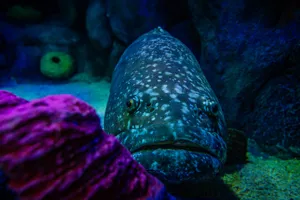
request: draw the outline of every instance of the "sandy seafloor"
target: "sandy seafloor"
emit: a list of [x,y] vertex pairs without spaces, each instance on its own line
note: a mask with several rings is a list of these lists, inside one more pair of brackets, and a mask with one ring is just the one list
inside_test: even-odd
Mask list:
[[[222,177],[223,180],[241,200],[246,200],[300,200],[300,161],[295,159],[283,160],[274,157],[264,158],[257,156],[249,155],[249,163],[247,164],[239,171],[226,174]],[[101,119],[102,127],[105,109],[109,94],[109,90],[110,84],[103,80],[96,82],[89,83],[87,82],[73,82],[62,84],[22,84],[6,87],[1,87],[0,89],[10,91],[23,98],[30,100],[53,94],[71,94],[85,101],[95,108]]]

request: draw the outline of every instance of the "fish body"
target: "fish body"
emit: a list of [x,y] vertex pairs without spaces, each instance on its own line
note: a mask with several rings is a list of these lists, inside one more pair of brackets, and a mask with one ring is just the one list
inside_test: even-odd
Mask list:
[[202,71],[199,64],[193,54],[184,44],[164,30],[158,27],[135,40],[124,52],[114,70],[112,80],[109,97],[105,113],[104,128],[109,134],[114,134],[127,149],[131,152],[133,157],[151,173],[156,176],[165,183],[196,183],[214,178],[220,171],[226,160],[226,153],[227,149],[226,142],[227,132],[223,113],[217,98]]

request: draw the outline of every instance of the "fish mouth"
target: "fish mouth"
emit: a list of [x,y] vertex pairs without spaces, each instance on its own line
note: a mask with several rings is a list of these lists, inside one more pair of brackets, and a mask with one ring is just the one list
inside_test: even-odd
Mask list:
[[208,128],[189,126],[180,126],[175,123],[169,123],[167,124],[155,124],[147,126],[139,126],[135,125],[126,130],[119,133],[116,136],[119,140],[132,154],[143,151],[160,150],[165,149],[176,150],[183,150],[198,153],[206,154],[214,157],[224,163],[226,159],[226,155],[227,147],[223,139],[217,130],[212,128]]
[[182,140],[183,141],[179,141],[171,142],[173,141],[168,141],[161,143],[147,144],[143,146],[139,147],[135,149],[131,152],[133,154],[137,152],[146,151],[163,150],[183,150],[191,152],[206,154],[216,158],[218,157],[215,153],[210,150],[199,145],[195,144],[191,142]]
[[226,159],[227,146],[223,139],[218,132],[211,129],[189,126],[185,126],[179,125],[175,123],[159,124],[150,125],[146,127],[136,126],[127,130],[123,131],[116,135],[120,142],[131,152],[134,159],[144,166],[145,169],[153,175],[160,179],[163,183],[167,184],[198,183],[215,178],[221,170]]

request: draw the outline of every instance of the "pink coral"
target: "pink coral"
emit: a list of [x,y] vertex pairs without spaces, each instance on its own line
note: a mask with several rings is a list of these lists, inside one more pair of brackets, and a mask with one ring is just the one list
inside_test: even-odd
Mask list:
[[10,110],[14,107],[21,104],[25,103],[29,102],[28,101],[16,96],[16,95],[13,94],[6,91],[0,90],[0,113],[3,113]]
[[128,200],[143,199],[155,199],[164,193],[164,187],[162,183],[146,172],[146,170],[133,159],[130,154],[117,140],[114,136],[108,135],[101,129],[100,120],[94,109],[82,101],[70,95],[55,95],[28,102],[8,92],[0,91],[0,166],[9,178],[9,187],[22,199],[34,200],[45,199],[62,199],[66,200],[103,199],[107,200],[118,199]]

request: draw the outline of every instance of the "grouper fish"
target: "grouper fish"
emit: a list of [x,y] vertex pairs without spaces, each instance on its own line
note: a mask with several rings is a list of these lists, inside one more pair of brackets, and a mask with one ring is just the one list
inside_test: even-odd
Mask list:
[[109,97],[105,113],[104,128],[109,134],[114,134],[125,147],[131,152],[133,157],[151,173],[166,183],[192,183],[211,179],[219,173],[226,160],[226,153],[227,149],[226,142],[227,132],[223,113],[217,98],[202,71],[199,64],[193,54],[185,45],[162,28],[158,27],[136,39],[124,52],[114,70],[112,80]]

